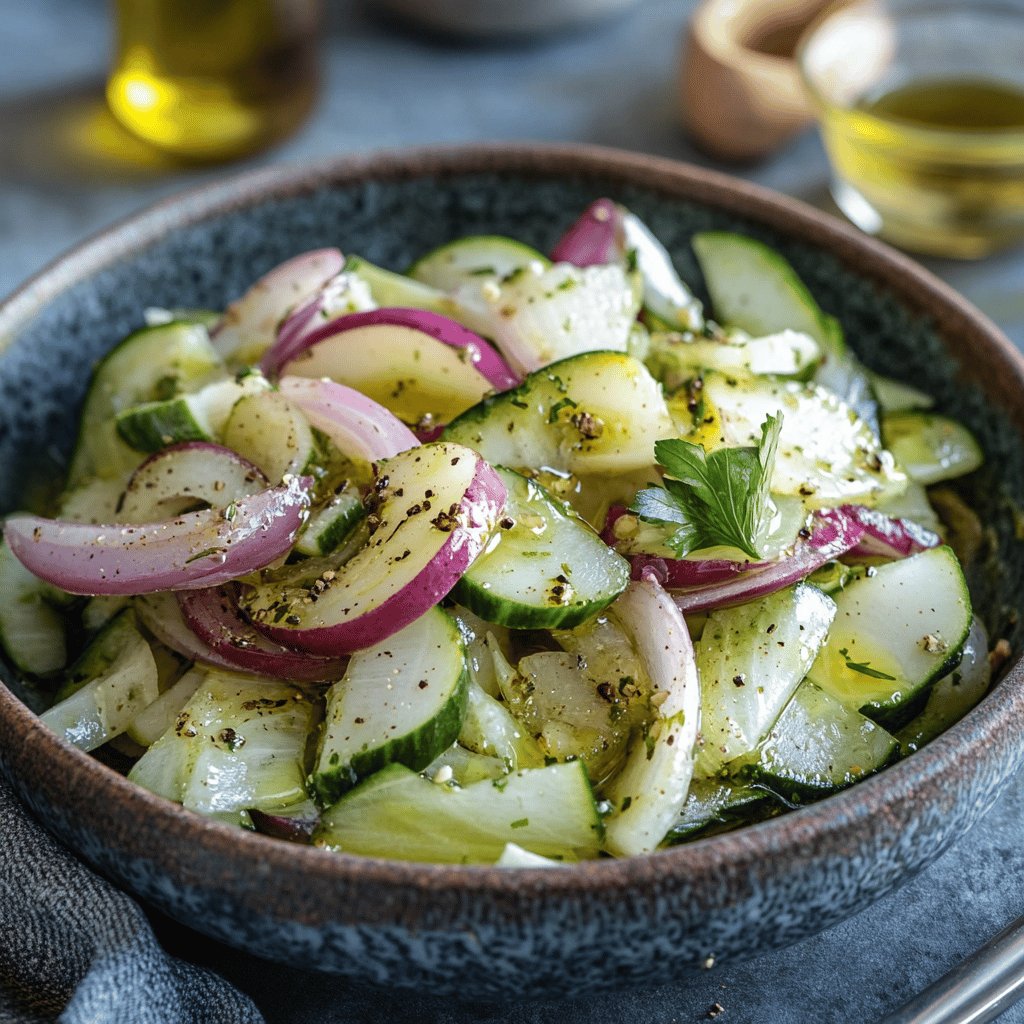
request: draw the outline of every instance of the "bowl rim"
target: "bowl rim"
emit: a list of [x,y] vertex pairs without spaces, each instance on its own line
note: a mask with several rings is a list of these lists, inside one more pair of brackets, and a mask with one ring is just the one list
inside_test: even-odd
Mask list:
[[[966,717],[914,755],[838,794],[775,818],[643,856],[586,861],[559,869],[431,864],[348,855],[282,841],[212,821],[146,791],[53,734],[6,685],[0,684],[0,734],[17,741],[2,754],[4,766],[37,756],[67,764],[71,787],[52,780],[76,807],[84,801],[124,802],[134,813],[160,821],[161,835],[234,864],[261,864],[261,871],[298,873],[307,884],[352,880],[411,891],[511,894],[527,882],[531,893],[552,897],[599,892],[607,894],[714,877],[721,865],[747,866],[795,853],[810,856],[880,817],[893,822],[939,777],[977,767],[971,754],[979,748],[1014,765],[1024,759],[1024,739],[1017,741],[1013,724],[1024,712],[1024,667],[1018,654],[996,686]],[[668,159],[590,145],[514,142],[380,150],[366,155],[330,159],[307,166],[280,165],[236,174],[162,200],[99,231],[51,262],[0,304],[0,352],[47,303],[65,289],[158,241],[167,232],[267,201],[370,180],[388,181],[494,173],[522,177],[596,179],[602,184],[638,187],[655,195],[718,208],[830,253],[850,271],[875,282],[920,316],[943,316],[937,332],[943,338],[959,331],[986,347],[1009,377],[992,394],[1020,435],[1024,436],[1024,402],[1012,403],[1011,394],[1024,394],[1024,358],[997,326],[956,292],[910,258],[805,203],[727,175]]]

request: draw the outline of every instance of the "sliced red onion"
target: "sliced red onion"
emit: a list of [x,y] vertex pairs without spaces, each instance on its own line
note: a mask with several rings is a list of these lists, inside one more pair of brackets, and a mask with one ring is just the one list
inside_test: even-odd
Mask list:
[[272,814],[256,809],[251,809],[249,813],[256,830],[261,833],[272,837],[298,843],[311,843],[313,835],[319,823],[319,815],[309,812],[294,815],[280,814]]
[[602,198],[591,203],[580,217],[567,231],[552,249],[551,257],[554,262],[570,263],[580,267],[605,264],[616,261],[618,254],[621,216],[618,206],[610,199]]
[[[852,550],[864,537],[864,527],[856,519],[837,509],[817,512],[809,538],[798,544],[793,553],[758,570],[741,574],[727,581],[673,592],[673,598],[684,613],[699,612],[741,604],[761,598],[800,581],[826,563]],[[649,566],[646,579],[654,572]]]
[[[730,579],[742,573],[760,570],[769,566],[771,562],[735,561],[717,558],[707,559],[674,559],[656,555],[638,553],[624,555],[629,559],[632,568],[631,575],[634,580],[653,578],[669,589],[706,585]],[[609,509],[601,536],[610,547],[615,547],[620,539],[615,535],[614,526],[617,521],[630,512],[622,506],[613,506]]]
[[852,557],[873,557],[904,558],[939,545],[943,542],[938,535],[910,520],[892,518],[877,510],[857,505],[844,505],[839,510],[859,523],[864,529],[864,534],[860,541],[849,553]]
[[232,450],[217,444],[196,441],[177,444],[161,450],[144,461],[131,476],[122,499],[118,515],[123,523],[150,523],[173,517],[201,502],[210,506],[221,507],[267,488],[269,481],[259,468]]
[[303,413],[312,426],[326,434],[342,453],[371,462],[387,458],[418,445],[419,441],[412,431],[388,410],[356,390],[330,380],[285,376],[278,382],[281,393]]
[[[464,352],[468,363],[492,389],[503,391],[518,385],[519,380],[494,348],[485,340],[456,321],[436,313],[423,310],[400,308],[381,308],[340,316],[305,334],[287,349],[283,351],[276,345],[265,355],[262,366],[266,374],[279,373],[290,362],[303,353],[329,339],[339,338],[351,331],[376,328],[384,332],[396,328],[418,332],[437,342]],[[359,343],[366,344],[366,333],[361,333]]]
[[[203,649],[217,659],[215,663],[253,674],[302,682],[319,682],[336,681],[343,676],[348,663],[348,658],[324,658],[283,647],[256,630],[243,616],[238,606],[236,588],[228,585],[178,593],[176,598],[186,625],[199,641]],[[209,657],[196,652],[193,656],[208,661]]]
[[253,347],[265,348],[273,343],[278,325],[292,309],[303,303],[329,279],[338,274],[344,265],[344,258],[338,249],[328,248],[301,254],[277,266],[253,284],[243,296],[228,306],[223,317],[210,333],[215,346],[222,356],[229,356],[236,351]]
[[93,595],[127,595],[212,586],[265,567],[289,550],[308,513],[312,478],[290,478],[280,486],[241,499],[225,508],[214,508],[188,513],[164,522],[135,525],[118,524],[97,526],[53,520],[31,515],[14,515],[7,520],[3,532],[13,553],[32,573],[70,593]]
[[[387,494],[377,513],[381,525],[369,544],[333,573],[330,584],[317,592],[315,601],[296,603],[284,622],[261,621],[259,609],[280,603],[280,589],[271,585],[262,595],[257,587],[254,600],[242,602],[251,612],[255,627],[284,645],[326,655],[348,653],[368,647],[396,633],[423,614],[449,593],[487,543],[508,495],[497,473],[475,452],[456,444],[433,444],[402,454],[386,464]],[[424,516],[422,521],[439,524],[417,542],[410,543],[407,530],[400,529],[411,516]],[[431,509],[422,509],[426,487],[430,494]]]

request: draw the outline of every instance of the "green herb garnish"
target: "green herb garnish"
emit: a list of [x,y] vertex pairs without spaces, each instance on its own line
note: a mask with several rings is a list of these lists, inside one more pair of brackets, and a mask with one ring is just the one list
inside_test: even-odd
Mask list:
[[678,527],[665,543],[680,557],[699,549],[721,545],[735,547],[754,559],[762,558],[757,543],[771,510],[769,488],[783,417],[769,415],[762,426],[761,442],[755,447],[722,448],[708,453],[703,446],[680,439],[661,440],[655,443],[655,459],[666,471],[665,486],[648,488],[638,492],[630,509],[644,520]]
[[896,677],[876,669],[871,668],[869,662],[856,662],[851,659],[846,648],[839,649],[839,654],[844,658],[847,669],[877,679],[884,680],[895,681]]

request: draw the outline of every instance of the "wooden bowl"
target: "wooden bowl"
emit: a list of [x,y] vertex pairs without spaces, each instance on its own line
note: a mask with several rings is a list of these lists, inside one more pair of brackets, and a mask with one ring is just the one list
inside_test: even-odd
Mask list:
[[[188,925],[264,957],[386,985],[472,998],[562,995],[666,980],[707,963],[747,958],[792,943],[859,911],[930,863],[983,814],[1024,759],[1024,674],[1017,660],[975,711],[919,753],[838,795],[775,819],[645,857],[587,862],[555,870],[441,866],[352,857],[294,845],[211,822],[144,791],[50,733],[16,694],[32,699],[9,670],[0,693],[0,765],[28,806],[66,844],[115,881]],[[1024,547],[1015,538],[1015,516],[1024,492],[1024,359],[987,319],[912,261],[805,206],[744,183],[677,163],[600,149],[511,145],[405,152],[243,175],[155,206],[60,258],[0,307],[0,491],[9,510],[43,472],[47,445],[67,457],[90,364],[140,321],[145,305],[220,307],[261,273],[296,251],[335,244],[389,267],[405,268],[415,256],[462,233],[507,232],[545,251],[589,200],[606,194],[631,206],[664,239],[686,278],[700,280],[688,241],[693,231],[715,228],[747,232],[780,248],[872,367],[924,386],[977,433],[992,468],[976,477],[975,506],[991,530],[992,542],[972,583],[974,600],[996,636],[1008,635],[1009,612],[1024,589]]]

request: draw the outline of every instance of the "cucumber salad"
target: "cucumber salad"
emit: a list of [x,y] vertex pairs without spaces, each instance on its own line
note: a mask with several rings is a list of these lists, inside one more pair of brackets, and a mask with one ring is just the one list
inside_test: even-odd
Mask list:
[[50,697],[41,719],[67,742],[101,757],[146,789],[220,821],[345,853],[423,861],[534,866],[638,854],[768,817],[835,792],[911,753],[961,717],[990,686],[989,639],[973,614],[956,538],[973,515],[944,482],[979,468],[982,451],[965,427],[932,409],[928,395],[865,369],[784,257],[752,238],[712,231],[691,239],[710,303],[700,301],[645,223],[623,206],[601,198],[584,211],[547,255],[508,237],[474,236],[441,245],[401,275],[332,248],[302,254],[269,272],[223,312],[156,309],[94,368],[65,489],[48,517],[22,512],[7,517],[0,557],[0,636],[11,664]]

